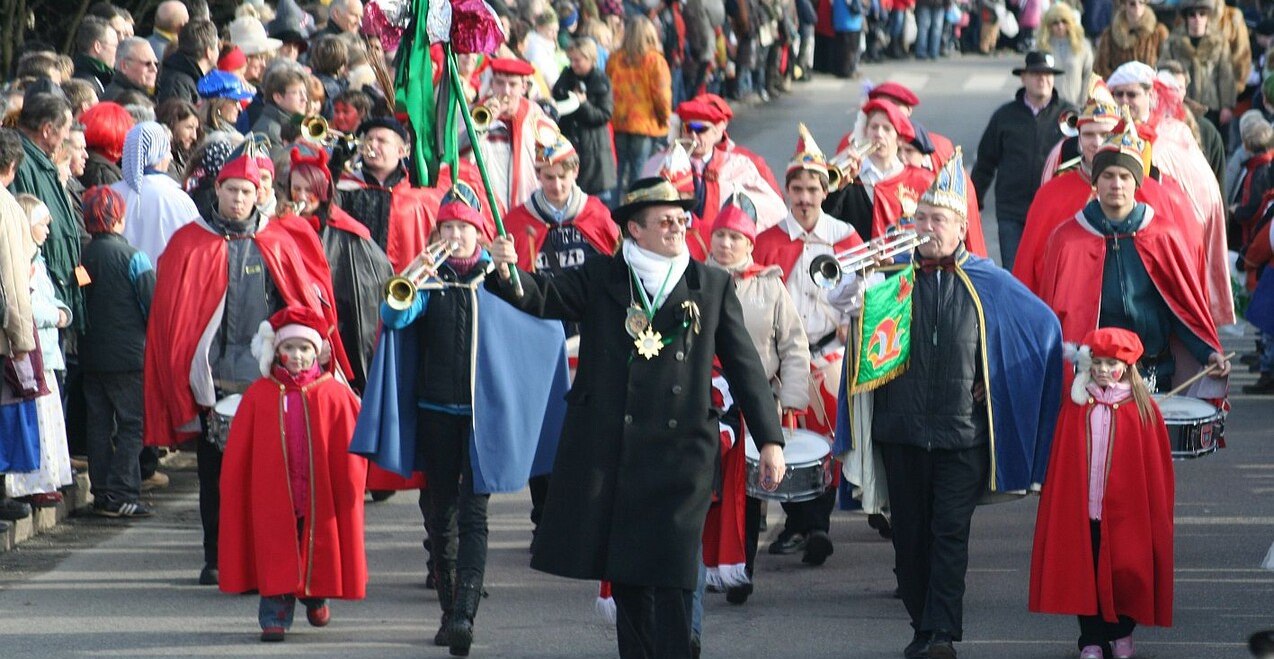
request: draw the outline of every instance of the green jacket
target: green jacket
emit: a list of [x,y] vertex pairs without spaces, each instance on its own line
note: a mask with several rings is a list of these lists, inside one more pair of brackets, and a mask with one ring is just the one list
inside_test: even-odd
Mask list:
[[42,250],[58,299],[70,307],[72,315],[72,329],[83,331],[84,316],[83,299],[74,270],[80,263],[79,219],[73,213],[69,198],[59,179],[57,169],[48,156],[27,136],[23,134],[22,139],[25,156],[9,189],[15,195],[29,193],[42,200],[51,212],[50,234]]

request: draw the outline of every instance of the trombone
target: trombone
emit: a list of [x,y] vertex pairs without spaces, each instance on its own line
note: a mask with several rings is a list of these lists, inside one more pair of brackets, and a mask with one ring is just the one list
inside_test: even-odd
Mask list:
[[915,230],[908,229],[888,235],[881,240],[863,243],[834,255],[820,255],[815,257],[810,266],[810,275],[817,286],[829,290],[837,287],[846,273],[853,274],[868,270],[881,260],[890,259],[901,254],[913,251],[917,246],[931,241],[931,236],[918,234]]
[[440,240],[431,244],[408,265],[406,269],[388,280],[385,285],[386,302],[391,309],[402,311],[411,307],[423,279],[430,276],[436,276],[437,264],[444,260],[460,246],[456,243]]
[[851,166],[855,170],[860,169],[862,161],[877,149],[876,143],[868,143],[862,146],[855,146],[851,143],[846,149],[834,155],[828,162],[829,192],[834,192],[852,183],[855,177],[851,172]]

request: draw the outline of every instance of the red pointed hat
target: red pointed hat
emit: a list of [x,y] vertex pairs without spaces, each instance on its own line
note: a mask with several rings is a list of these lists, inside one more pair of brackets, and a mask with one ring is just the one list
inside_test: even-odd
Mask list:
[[1107,327],[1090,331],[1084,338],[1082,343],[1090,348],[1093,358],[1113,358],[1127,364],[1135,364],[1144,352],[1144,347],[1138,335],[1126,329],[1111,327]]
[[713,224],[712,230],[726,229],[737,232],[745,236],[755,244],[757,234],[756,219],[749,215],[744,205],[751,205],[751,201],[746,199],[735,201],[733,197],[722,207]]
[[677,105],[676,113],[683,122],[698,121],[712,123],[719,123],[726,120],[727,116],[716,106],[698,99],[693,99]]
[[255,158],[251,156],[243,155],[227,163],[221,170],[217,178],[217,184],[229,179],[245,179],[258,186],[260,185],[260,168]]
[[869,101],[862,106],[862,112],[868,117],[875,112],[881,112],[885,114],[896,131],[900,142],[911,142],[915,137],[915,131],[911,122],[898,106],[888,100],[875,99]]
[[908,106],[913,107],[917,107],[920,103],[920,101],[914,92],[905,86],[895,82],[884,82],[872,88],[868,93],[868,100],[885,99],[891,99]]
[[472,225],[476,228],[480,237],[488,242],[493,239],[494,232],[476,205],[476,193],[465,182],[457,182],[454,187],[445,194],[436,219],[436,225],[441,226],[444,222],[457,221]]
[[490,67],[493,72],[499,74],[519,76],[527,76],[535,74],[534,66],[530,63],[524,60],[513,58],[496,58],[491,61]]

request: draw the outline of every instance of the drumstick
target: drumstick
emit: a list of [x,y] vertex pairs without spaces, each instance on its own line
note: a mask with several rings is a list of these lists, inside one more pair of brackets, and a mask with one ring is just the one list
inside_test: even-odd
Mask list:
[[[1211,365],[1204,369],[1176,387],[1160,398],[1160,400],[1164,400],[1176,396],[1194,383],[1213,372],[1217,367],[1217,365]],[[1224,355],[1224,360],[1228,361],[1237,355],[1235,351],[1228,354]]]

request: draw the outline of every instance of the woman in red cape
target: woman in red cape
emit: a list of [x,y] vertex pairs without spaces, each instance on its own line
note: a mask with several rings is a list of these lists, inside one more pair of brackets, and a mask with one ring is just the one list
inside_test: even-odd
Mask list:
[[1079,370],[1059,417],[1037,519],[1032,560],[1029,600],[1031,612],[1079,615],[1081,659],[1126,658],[1135,655],[1131,634],[1136,625],[1171,626],[1173,601],[1173,526],[1174,476],[1164,419],[1134,366],[1144,349],[1137,335],[1119,328],[1103,328],[1089,332],[1076,356]]
[[228,593],[259,592],[262,641],[282,641],[291,624],[296,598],[305,604],[309,624],[321,628],[331,620],[326,598],[363,599],[367,580],[363,508],[366,461],[348,451],[359,410],[358,400],[349,388],[316,363],[325,322],[317,312],[303,307],[286,307],[264,323],[253,346],[266,376],[253,383],[243,395],[227,440],[221,478],[219,589]]

